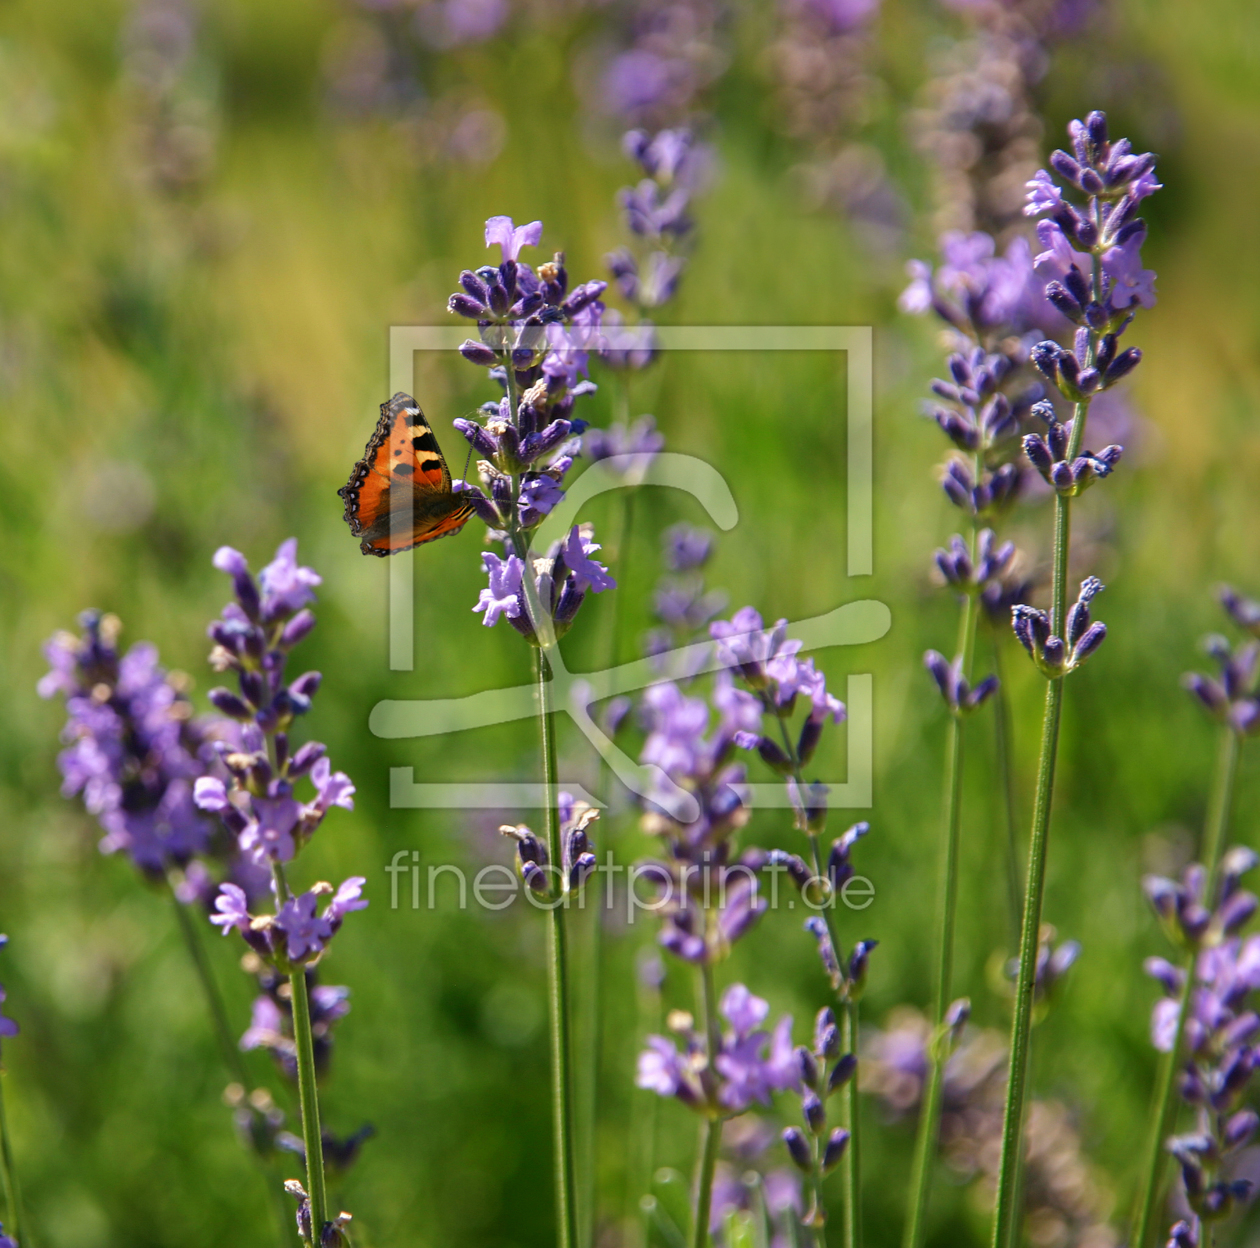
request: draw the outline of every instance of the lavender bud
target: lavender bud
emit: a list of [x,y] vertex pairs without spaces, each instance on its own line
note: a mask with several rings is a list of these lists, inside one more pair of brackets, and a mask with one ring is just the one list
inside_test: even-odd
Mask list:
[[1143,964],[1145,972],[1153,978],[1157,980],[1164,989],[1167,996],[1174,998],[1179,997],[1184,985],[1184,973],[1165,959],[1158,957],[1149,957]]
[[1227,1148],[1232,1149],[1240,1147],[1248,1141],[1260,1125],[1260,1116],[1251,1110],[1241,1110],[1226,1121],[1224,1133],[1224,1141]]
[[1042,341],[1034,346],[1031,351],[1030,358],[1035,367],[1049,380],[1057,383],[1059,374],[1059,362],[1061,350],[1056,343],[1049,341]]
[[477,320],[485,317],[488,309],[482,304],[462,293],[451,294],[448,303],[448,310],[469,319]]
[[802,1112],[808,1128],[815,1136],[821,1135],[826,1128],[826,1115],[823,1103],[815,1093],[807,1088],[803,1091],[802,1102]]
[[809,1174],[813,1172],[813,1158],[810,1146],[803,1132],[798,1127],[789,1127],[782,1132],[782,1138],[792,1162],[804,1173]]
[[534,892],[541,895],[546,895],[548,891],[546,872],[535,862],[530,861],[521,863],[520,870],[522,879],[529,888]]
[[812,880],[812,874],[808,866],[799,856],[789,854],[784,851],[775,849],[771,851],[767,857],[767,866],[784,869],[793,883],[799,889],[803,889]]
[[850,957],[848,969],[848,977],[851,999],[858,999],[865,984],[869,955],[880,942],[872,940],[858,941]]
[[1056,636],[1050,636],[1043,646],[1041,652],[1042,662],[1053,672],[1060,672],[1064,666],[1065,650],[1064,642]]
[[825,1007],[817,1013],[814,1030],[814,1051],[821,1059],[830,1060],[839,1053],[839,1035],[834,1012],[830,1007]]
[[807,1087],[816,1089],[819,1078],[819,1067],[814,1055],[807,1047],[801,1045],[796,1048],[796,1057],[800,1070],[801,1079]]
[[208,699],[215,708],[228,717],[241,721],[246,721],[253,718],[253,710],[240,698],[224,687],[218,687],[210,690],[207,695]]
[[311,741],[304,744],[297,750],[289,764],[288,773],[291,777],[299,777],[306,774],[318,759],[326,753],[326,747],[323,743]]
[[1068,154],[1060,149],[1056,149],[1049,157],[1049,163],[1060,176],[1066,181],[1078,186],[1081,173],[1081,165]]
[[1116,357],[1106,368],[1104,379],[1107,386],[1113,385],[1136,368],[1142,358],[1142,352],[1139,348],[1133,347],[1119,353]]
[[850,1053],[839,1058],[829,1077],[827,1087],[828,1094],[833,1093],[856,1075],[858,1059],[855,1054]]
[[306,637],[315,626],[316,618],[309,609],[304,608],[287,623],[281,634],[280,645],[282,649],[291,649]]
[[1047,285],[1045,291],[1046,298],[1064,317],[1079,324],[1083,317],[1083,308],[1081,304],[1061,283],[1054,281]]
[[851,1134],[843,1128],[838,1128],[832,1131],[824,1150],[822,1161],[822,1167],[823,1173],[828,1173],[838,1165],[843,1156]]
[[300,676],[289,685],[289,694],[296,699],[305,701],[308,705],[319,689],[322,679],[321,673],[317,671],[308,671]]
[[471,363],[477,366],[489,368],[494,366],[498,360],[497,352],[483,342],[467,339],[458,348],[461,355]]
[[[1096,622],[1090,626],[1074,649],[1072,657],[1072,662],[1074,666],[1082,663],[1096,651],[1105,639],[1107,632],[1106,625],[1100,622]],[[1047,657],[1050,651],[1047,645]]]
[[1222,932],[1227,935],[1231,935],[1238,931],[1254,914],[1257,908],[1257,898],[1247,891],[1239,891],[1227,900],[1217,914],[1217,921]]
[[595,855],[589,851],[578,856],[570,870],[569,883],[570,890],[575,892],[581,889],[585,882],[596,869],[597,861]]

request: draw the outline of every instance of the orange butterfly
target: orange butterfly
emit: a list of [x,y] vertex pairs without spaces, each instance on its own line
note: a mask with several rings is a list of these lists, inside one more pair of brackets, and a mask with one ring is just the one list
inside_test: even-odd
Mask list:
[[471,505],[451,490],[451,476],[435,437],[415,399],[401,391],[381,407],[381,417],[361,459],[353,468],[349,482],[337,492],[345,501],[344,517],[354,535],[361,537],[360,550],[365,554],[387,556],[460,531],[474,513]]

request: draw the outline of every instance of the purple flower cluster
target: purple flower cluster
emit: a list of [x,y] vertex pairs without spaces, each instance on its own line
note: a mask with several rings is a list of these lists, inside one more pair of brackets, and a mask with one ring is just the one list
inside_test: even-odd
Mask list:
[[733,861],[732,837],[750,817],[742,795],[745,767],[731,761],[737,734],[760,722],[760,708],[751,696],[736,688],[724,672],[715,679],[711,700],[718,721],[710,734],[710,705],[704,698],[687,696],[674,681],[652,685],[644,695],[641,713],[647,735],[640,757],[695,800],[698,809],[686,818],[676,803],[676,789],[660,786],[648,795],[642,827],[665,841],[669,860],[653,864],[642,877],[656,883],[661,893],[654,908],[662,920],[661,945],[684,960],[698,964],[719,961],[765,912],[768,903],[758,893],[758,879],[766,855],[754,850]]
[[1207,872],[1197,864],[1188,868],[1180,881],[1148,876],[1142,883],[1163,925],[1178,946],[1195,954],[1187,1017],[1180,1019],[1186,973],[1163,958],[1147,959],[1146,970],[1165,990],[1152,1015],[1152,1042],[1160,1052],[1174,1051],[1180,1023],[1182,1045],[1175,1056],[1182,1063],[1178,1088],[1183,1101],[1195,1108],[1196,1130],[1170,1139],[1167,1146],[1179,1163],[1187,1201],[1199,1220],[1214,1221],[1224,1217],[1250,1192],[1251,1182],[1236,1176],[1236,1157],[1260,1125],[1260,1116],[1243,1105],[1253,1072],[1260,1064],[1260,1019],[1254,994],[1260,989],[1260,936],[1241,937],[1239,933],[1257,910],[1257,897],[1241,887],[1241,877],[1260,862],[1255,852],[1239,846],[1224,854],[1213,896],[1209,899]]
[[[350,877],[336,890],[327,882],[319,882],[303,894],[288,897],[274,915],[252,915],[244,891],[233,884],[223,884],[215,903],[216,912],[209,921],[219,926],[225,935],[232,929],[239,931],[251,949],[268,963],[289,974],[295,967],[317,961],[349,912],[364,909],[369,903],[361,897],[365,877]],[[321,899],[330,898],[318,914]]]
[[[1069,126],[1074,155],[1058,149],[1049,157],[1053,173],[1043,168],[1027,183],[1026,215],[1042,218],[1036,229],[1044,250],[1033,261],[1039,274],[1048,280],[1045,297],[1078,329],[1073,351],[1045,341],[1033,349],[1033,364],[1074,404],[1112,385],[1136,366],[1142,355],[1137,349],[1119,350],[1119,339],[1132,320],[1135,304],[1148,308],[1154,305],[1153,273],[1142,268],[1140,250],[1146,236],[1146,223],[1137,215],[1143,200],[1161,187],[1154,175],[1154,155],[1134,154],[1127,138],[1110,142],[1105,114],[1096,111]],[[1063,193],[1065,189],[1085,199],[1079,204]]]
[[558,794],[558,809],[561,851],[561,863],[552,865],[546,844],[524,824],[502,826],[499,832],[516,840],[518,871],[523,881],[532,892],[547,901],[557,901],[579,893],[596,866],[596,859],[587,829],[599,818],[599,810],[563,791]]
[[[718,620],[710,625],[710,634],[716,641],[719,660],[748,686],[763,711],[779,721],[784,743],[760,732],[760,725],[737,733],[735,741],[742,748],[756,750],[764,761],[781,774],[795,776],[814,755],[826,723],[842,723],[846,714],[845,705],[827,691],[825,675],[815,668],[813,659],[800,660],[801,642],[787,637],[787,620],[779,620],[772,629],[765,629],[760,615],[753,607],[744,607],[728,621]],[[795,743],[787,736],[786,723],[798,705],[801,698],[809,707]]]
[[[295,1082],[298,1078],[296,1053],[293,1036],[292,1006],[287,987],[287,977],[260,956],[249,961],[249,969],[256,975],[261,992],[254,1000],[249,1028],[241,1036],[240,1047],[245,1050],[262,1049],[268,1052],[287,1078]],[[316,1070],[322,1076],[327,1070],[333,1043],[332,1026],[350,1012],[350,990],[343,986],[328,986],[317,984],[318,968],[309,962],[304,969],[308,988]]]
[[1065,324],[1045,294],[1045,282],[1035,268],[1032,250],[1026,239],[1016,237],[999,256],[994,238],[984,232],[948,231],[940,239],[941,263],[937,268],[924,261],[912,261],[906,266],[912,281],[898,299],[902,312],[919,315],[932,311],[969,342],[983,342],[993,337],[1024,336],[1034,330],[1055,332]]
[[606,66],[600,84],[604,109],[631,124],[659,128],[673,124],[691,114],[701,93],[724,71],[728,57],[720,43],[720,32],[728,12],[723,0],[638,0],[631,11],[628,43]]
[[[555,637],[562,637],[572,625],[588,591],[598,593],[617,586],[607,568],[592,557],[601,547],[593,541],[593,526],[586,523],[572,527],[566,539],[553,543],[544,556],[528,556],[534,572],[533,583],[539,605],[550,619]],[[538,633],[529,609],[527,590],[523,583],[525,563],[516,553],[503,558],[491,552],[483,552],[482,558],[489,584],[480,593],[474,612],[484,613],[483,623],[488,627],[496,624],[501,616],[526,639],[536,644]]]
[[[648,413],[629,423],[616,423],[606,430],[591,427],[582,438],[582,452],[593,463],[603,463],[605,471],[615,472],[627,486],[638,484],[643,481],[652,462],[664,446],[664,437],[656,427],[655,418]],[[614,362],[607,351],[600,356],[607,362]]]
[[723,591],[706,589],[704,570],[713,552],[712,533],[679,523],[664,532],[662,553],[665,572],[658,582],[653,595],[653,613],[661,625],[645,637],[645,648],[648,654],[659,658],[662,667],[679,679],[684,679],[693,673],[673,670],[677,665],[668,657],[671,651],[695,641],[713,618],[726,607],[727,597]]
[[[296,717],[308,711],[321,679],[313,670],[286,682],[288,652],[315,627],[313,587],[321,582],[317,574],[296,562],[296,539],[289,539],[280,546],[273,561],[262,569],[256,582],[242,553],[225,546],[214,555],[214,565],[232,577],[235,597],[207,630],[215,644],[209,659],[215,670],[236,672],[238,692],[216,687],[207,695],[218,710],[240,724],[238,742],[218,748],[231,785],[214,776],[199,777],[193,790],[196,807],[215,814],[235,838],[242,855],[260,869],[290,861],[313,834],[332,805],[353,809],[354,786],[343,772],[332,772],[323,744],[312,741],[292,750],[288,734]],[[316,788],[313,799],[299,803],[293,785],[306,776]]]
[[[564,497],[563,481],[581,448],[577,437],[587,425],[572,415],[576,399],[596,388],[586,377],[589,353],[603,343],[602,329],[604,281],[591,281],[570,290],[562,253],[535,270],[518,258],[522,249],[541,241],[542,222],[518,226],[502,215],[486,221],[485,244],[501,248],[501,264],[461,273],[461,289],[449,298],[451,312],[478,321],[479,340],[466,340],[460,350],[467,360],[486,368],[505,393],[500,400],[483,405],[483,420],[458,419],[453,424],[485,458],[477,462],[485,491],[462,481],[454,482],[505,549],[503,555],[482,552],[488,583],[474,608],[490,627],[503,616],[532,643],[550,644],[534,608],[550,617],[550,630],[558,637],[570,627],[587,592],[616,587],[606,568],[590,557],[599,548],[588,525],[575,526],[541,558],[529,552],[529,536]],[[526,581],[526,563],[534,569]]]
[[1079,35],[1092,10],[1099,7],[1095,0],[950,0],[945,6],[965,15],[968,29],[953,41],[939,45],[933,57],[933,75],[924,89],[920,107],[910,115],[917,146],[933,167],[935,220],[938,229],[981,229],[1004,241],[1019,231],[1024,184],[1038,165],[1044,124],[1038,113],[1039,89],[1057,42]]
[[231,734],[233,726],[195,719],[184,681],[161,667],[156,647],[141,641],[120,656],[116,644],[120,626],[116,618],[91,610],[80,616],[82,636],[59,632],[44,649],[52,669],[39,681],[38,692],[47,699],[59,693],[65,697],[68,719],[61,736],[67,747],[58,756],[65,797],[79,796],[104,829],[103,852],[125,851],[144,874],[159,878],[172,866],[182,867],[210,848],[214,826],[194,805],[194,783],[214,767],[214,742]]
[[849,1131],[838,1127],[828,1131],[827,1104],[829,1096],[855,1077],[857,1067],[857,1055],[842,1052],[841,1037],[834,1013],[830,1008],[823,1008],[816,1017],[812,1047],[798,1046],[796,1052],[801,1081],[797,1088],[802,1098],[801,1110],[806,1129],[791,1125],[783,1131],[782,1138],[793,1163],[812,1180],[812,1205],[802,1218],[806,1225],[818,1227],[825,1222],[825,1210],[821,1202],[820,1180],[840,1163],[850,1139]]
[[1022,604],[1012,607],[1013,631],[1040,671],[1049,678],[1058,678],[1080,667],[1099,647],[1105,639],[1107,631],[1104,623],[1091,621],[1091,605],[1093,598],[1105,588],[1097,577],[1089,577],[1081,583],[1078,598],[1067,611],[1064,639],[1052,634],[1050,615],[1045,611]]
[[1244,599],[1226,586],[1221,592],[1221,601],[1234,622],[1252,634],[1253,639],[1232,648],[1226,637],[1214,635],[1205,639],[1204,650],[1219,666],[1219,676],[1211,677],[1196,673],[1187,674],[1183,680],[1184,685],[1212,716],[1241,736],[1260,733],[1260,699],[1257,695],[1257,675],[1260,670],[1260,643],[1253,638],[1260,630],[1260,604]]
[[715,1118],[742,1113],[755,1103],[769,1106],[772,1092],[798,1088],[801,1082],[801,1067],[792,1043],[790,1015],[781,1017],[771,1033],[760,1029],[770,1013],[768,1003],[737,982],[722,995],[719,1011],[731,1026],[721,1034],[718,1049],[711,1054],[706,1036],[695,1029],[690,1015],[671,1014],[671,1028],[684,1044],[680,1051],[677,1041],[656,1034],[648,1037],[648,1048],[639,1055],[635,1085],[665,1097],[674,1097],[691,1108]]

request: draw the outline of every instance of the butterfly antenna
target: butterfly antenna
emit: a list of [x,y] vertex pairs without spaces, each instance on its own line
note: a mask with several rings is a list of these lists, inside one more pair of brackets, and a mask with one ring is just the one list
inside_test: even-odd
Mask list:
[[463,472],[463,480],[467,485],[467,473],[471,462],[471,458],[473,447],[469,442],[465,465]]

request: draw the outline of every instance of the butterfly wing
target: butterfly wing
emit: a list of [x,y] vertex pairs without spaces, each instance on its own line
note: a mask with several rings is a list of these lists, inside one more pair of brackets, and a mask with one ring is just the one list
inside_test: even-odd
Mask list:
[[360,461],[354,467],[349,482],[337,492],[345,501],[344,517],[354,535],[360,537],[362,553],[385,556],[458,532],[473,514],[471,506],[452,492],[450,473],[434,435],[415,399],[401,392],[382,405],[379,421]]

